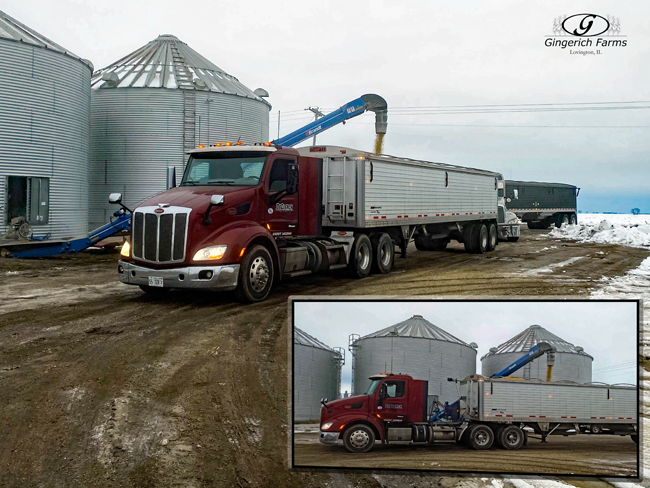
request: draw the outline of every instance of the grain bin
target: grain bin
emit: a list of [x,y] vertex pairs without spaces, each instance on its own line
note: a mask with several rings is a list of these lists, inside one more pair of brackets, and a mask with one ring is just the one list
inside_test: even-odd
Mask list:
[[[483,376],[491,376],[523,356],[532,347],[540,342],[546,342],[556,348],[555,361],[552,371],[552,381],[569,380],[584,384],[592,381],[592,367],[593,357],[586,353],[582,347],[576,346],[553,334],[539,325],[532,325],[522,332],[497,347],[491,348],[489,352],[481,358]],[[525,366],[513,375],[527,379],[533,378],[546,380],[547,372],[547,355],[544,355]]]
[[351,336],[350,349],[353,355],[352,371],[353,381],[352,389],[355,395],[363,394],[370,383],[369,377],[378,373],[387,372],[407,374],[416,379],[428,381],[430,402],[434,400],[451,402],[459,398],[455,383],[446,381],[450,377],[461,379],[476,373],[476,343],[468,344],[445,331],[418,315],[415,315],[409,319],[365,336]]
[[90,81],[93,68],[90,62],[81,58],[4,13],[0,13],[0,238],[9,230],[12,219],[25,218],[31,227],[33,235],[60,238],[84,236],[88,231],[88,175],[90,112]]
[[293,379],[294,421],[316,421],[320,420],[321,399],[326,398],[334,400],[340,397],[341,370],[344,360],[344,350],[340,348],[333,349],[298,328],[294,328],[294,346],[293,350],[294,372]]
[[206,145],[226,141],[249,143],[268,141],[270,104],[262,98],[269,95],[262,88],[253,91],[171,34],[161,36],[105,68],[95,72],[92,78],[91,101],[92,105],[90,198],[91,202],[90,219],[93,226],[101,225],[108,220],[115,208],[106,202],[110,192],[122,192],[125,205],[134,207],[143,200],[167,188],[167,167],[175,167],[179,180],[186,161],[185,151],[202,144]]

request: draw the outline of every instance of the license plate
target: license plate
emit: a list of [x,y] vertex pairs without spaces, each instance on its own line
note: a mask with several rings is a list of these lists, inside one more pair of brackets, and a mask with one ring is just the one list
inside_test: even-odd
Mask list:
[[156,287],[163,287],[163,278],[161,277],[149,276],[148,279],[149,286]]

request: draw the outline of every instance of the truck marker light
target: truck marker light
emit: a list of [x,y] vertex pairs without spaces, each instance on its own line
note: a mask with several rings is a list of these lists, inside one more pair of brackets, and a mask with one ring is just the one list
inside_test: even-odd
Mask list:
[[226,141],[225,146],[230,146],[233,144],[231,142],[227,142]]
[[342,424],[339,429],[340,430],[342,430],[346,424]]
[[270,224],[266,223],[268,224],[266,225],[268,230],[272,229],[270,228]]
[[221,146],[224,144],[220,143],[216,143],[215,146]]
[[130,257],[130,245],[129,241],[125,241],[121,249],[120,254],[121,256]]
[[269,142],[265,142],[264,144],[265,146],[269,146],[272,144]]
[[243,145],[243,142],[237,142],[236,145],[238,146]]
[[198,148],[201,148],[199,149],[206,147],[203,145],[199,145]]
[[241,253],[240,251],[239,257],[242,257],[243,256],[246,249],[245,246],[243,249],[242,247]]

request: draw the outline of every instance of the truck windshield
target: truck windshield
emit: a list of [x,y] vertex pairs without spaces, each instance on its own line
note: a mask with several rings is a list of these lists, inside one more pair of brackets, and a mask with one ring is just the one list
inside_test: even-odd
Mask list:
[[258,186],[268,153],[248,152],[210,153],[199,154],[190,157],[180,186]]
[[372,381],[367,390],[365,394],[366,395],[372,395],[381,381],[382,380],[377,379],[376,380],[372,380]]

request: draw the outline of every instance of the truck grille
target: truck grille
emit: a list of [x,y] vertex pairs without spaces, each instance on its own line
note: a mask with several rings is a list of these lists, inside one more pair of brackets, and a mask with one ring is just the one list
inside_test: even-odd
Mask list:
[[183,261],[185,256],[188,222],[191,209],[180,207],[165,207],[163,213],[153,212],[160,207],[141,207],[134,212],[132,223],[132,230],[133,256],[144,261],[159,263],[170,263]]

